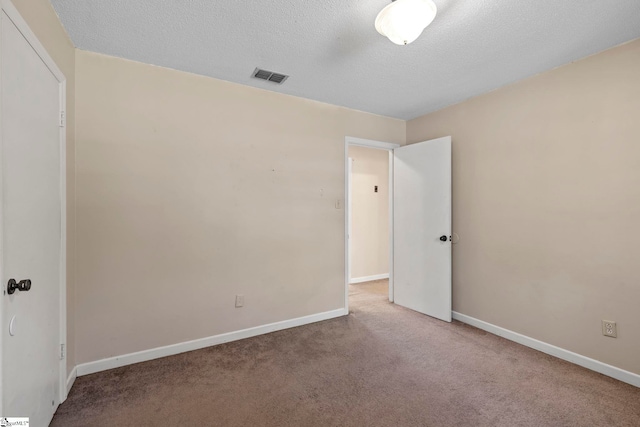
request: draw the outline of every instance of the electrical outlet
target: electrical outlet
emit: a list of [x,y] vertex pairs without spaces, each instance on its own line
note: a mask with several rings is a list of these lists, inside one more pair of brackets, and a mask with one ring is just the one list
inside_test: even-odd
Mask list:
[[245,306],[244,305],[244,295],[236,295],[235,303],[235,307],[237,308]]
[[617,338],[617,329],[616,322],[614,321],[602,320],[602,331],[604,336],[606,336],[610,337]]

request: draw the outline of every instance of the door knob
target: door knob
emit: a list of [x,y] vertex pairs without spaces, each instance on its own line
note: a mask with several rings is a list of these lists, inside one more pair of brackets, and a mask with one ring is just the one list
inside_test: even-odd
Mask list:
[[448,241],[447,240],[447,237],[448,236],[444,235],[440,237],[440,240],[444,242]]
[[16,282],[16,280],[12,278],[8,282],[7,288],[7,292],[9,295],[14,294],[16,290],[23,291],[29,291],[31,288],[31,281],[30,279],[26,279],[19,281],[21,282]]

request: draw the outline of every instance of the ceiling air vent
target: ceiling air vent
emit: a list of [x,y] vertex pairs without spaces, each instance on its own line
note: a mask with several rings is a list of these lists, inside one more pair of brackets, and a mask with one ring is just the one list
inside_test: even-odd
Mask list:
[[266,80],[274,83],[281,84],[286,80],[289,76],[257,68],[253,71],[252,77],[259,79]]

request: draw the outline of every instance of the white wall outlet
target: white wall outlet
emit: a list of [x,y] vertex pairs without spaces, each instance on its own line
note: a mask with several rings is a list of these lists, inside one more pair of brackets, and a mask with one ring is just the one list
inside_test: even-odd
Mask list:
[[244,295],[236,295],[235,303],[235,307],[237,308],[245,306],[244,305]]
[[342,206],[343,204],[341,199],[337,199],[335,203],[335,209],[342,209]]
[[602,320],[602,331],[604,336],[606,336],[616,338],[617,336],[617,329],[616,322],[614,321]]

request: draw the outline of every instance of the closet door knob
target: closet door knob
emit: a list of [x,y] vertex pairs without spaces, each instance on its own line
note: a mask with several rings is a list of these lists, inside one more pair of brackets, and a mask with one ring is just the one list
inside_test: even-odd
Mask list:
[[7,288],[7,292],[9,295],[14,294],[16,290],[23,291],[29,291],[31,288],[31,280],[29,279],[21,280],[20,282],[16,282],[16,280],[12,278],[8,281]]

